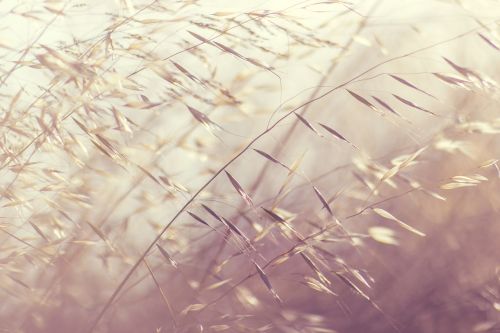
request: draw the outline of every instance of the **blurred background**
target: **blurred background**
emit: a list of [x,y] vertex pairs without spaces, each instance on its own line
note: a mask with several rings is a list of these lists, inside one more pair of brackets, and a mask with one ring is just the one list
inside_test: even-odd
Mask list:
[[0,332],[438,332],[500,332],[500,220],[500,124],[499,107],[500,4],[493,0],[243,1],[144,1],[140,0],[76,1],[4,1],[0,2]]

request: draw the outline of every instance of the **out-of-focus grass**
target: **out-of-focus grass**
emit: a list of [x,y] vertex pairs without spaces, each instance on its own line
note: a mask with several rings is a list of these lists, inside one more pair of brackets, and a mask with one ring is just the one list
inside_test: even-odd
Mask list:
[[1,205],[0,238],[0,329],[7,332],[498,332],[500,301],[498,251],[500,119],[498,115],[499,6],[492,1],[300,1],[246,2],[204,1],[129,1],[107,2],[2,2],[0,29],[0,174]]

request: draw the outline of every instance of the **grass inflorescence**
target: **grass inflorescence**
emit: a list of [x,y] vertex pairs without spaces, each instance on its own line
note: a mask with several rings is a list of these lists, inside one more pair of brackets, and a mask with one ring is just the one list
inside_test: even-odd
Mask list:
[[74,2],[54,1],[1,2],[0,43],[0,206],[0,331],[10,332],[410,332],[492,332],[500,330],[499,214],[500,210],[500,132],[498,72],[500,6],[489,1],[389,1],[272,1],[264,2],[188,0],[166,2],[134,0]]

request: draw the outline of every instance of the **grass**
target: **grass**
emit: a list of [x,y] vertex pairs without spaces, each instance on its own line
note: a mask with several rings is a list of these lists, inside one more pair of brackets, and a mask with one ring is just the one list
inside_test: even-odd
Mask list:
[[500,300],[498,250],[500,193],[498,92],[498,6],[485,1],[422,1],[417,9],[412,1],[249,2],[201,1],[130,1],[79,3],[72,1],[1,3],[0,37],[1,210],[0,233],[0,331],[17,332],[492,332],[500,329]]

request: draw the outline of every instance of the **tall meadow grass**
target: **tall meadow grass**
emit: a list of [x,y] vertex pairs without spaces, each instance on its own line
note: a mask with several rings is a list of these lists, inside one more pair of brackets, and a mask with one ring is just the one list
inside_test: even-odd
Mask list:
[[498,332],[500,328],[500,214],[499,3],[488,0],[230,1],[214,0],[5,1],[0,6],[0,332],[281,332],[285,333],[370,332]]

